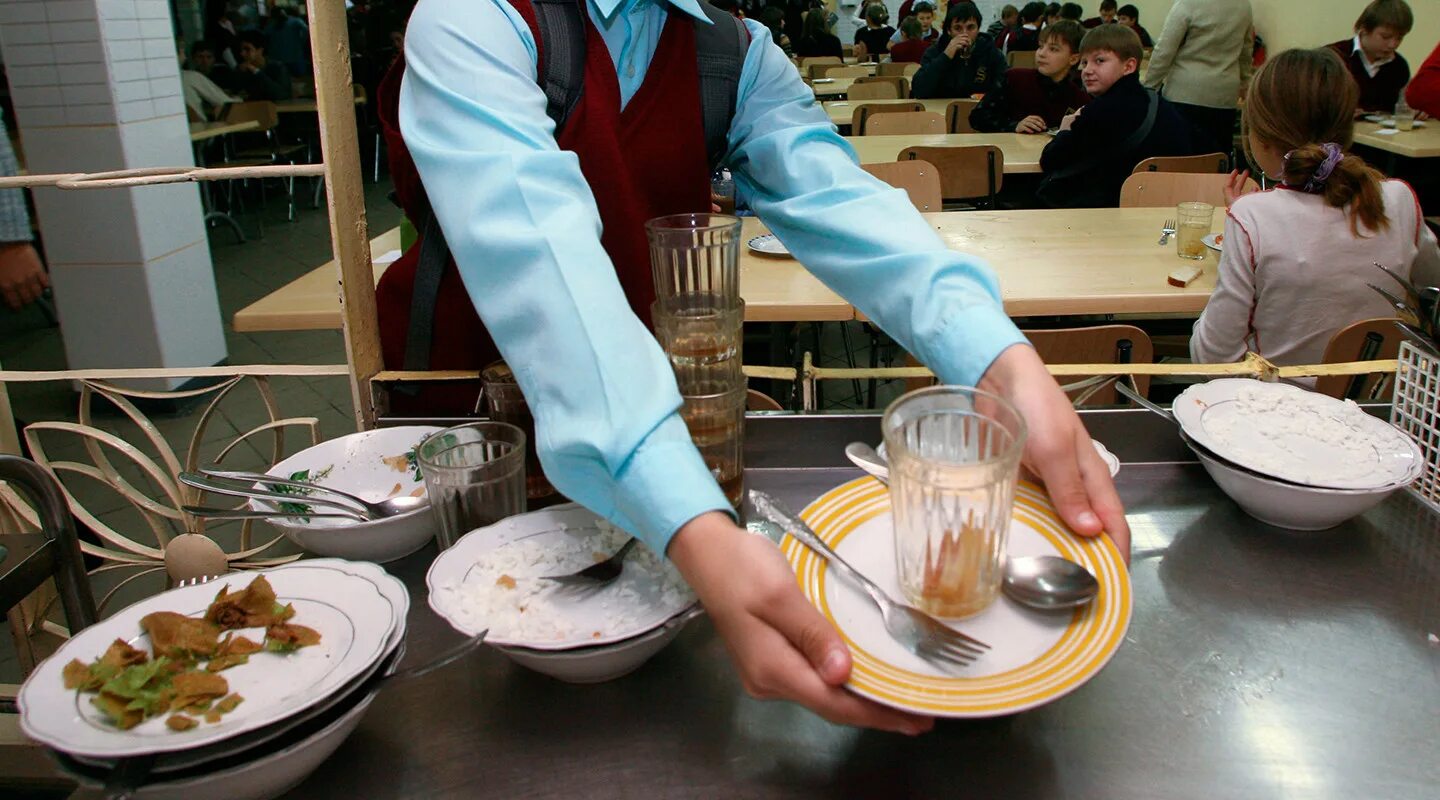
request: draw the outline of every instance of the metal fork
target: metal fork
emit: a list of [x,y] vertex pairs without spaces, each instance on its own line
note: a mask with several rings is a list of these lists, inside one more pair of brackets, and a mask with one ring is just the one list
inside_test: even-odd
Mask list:
[[1167,219],[1162,226],[1162,235],[1157,243],[1162,246],[1167,244],[1170,236],[1176,233],[1177,220],[1172,219]]
[[747,494],[758,512],[785,528],[799,541],[826,559],[835,569],[858,583],[880,609],[886,629],[895,640],[907,649],[928,661],[960,666],[968,665],[990,649],[990,645],[951,628],[927,614],[890,598],[886,592],[845,561],[806,524],[783,507],[778,500],[763,492],[752,490]]
[[621,575],[623,570],[623,560],[638,540],[632,535],[617,552],[605,560],[570,574],[551,576],[541,576],[542,580],[554,581],[563,585],[600,587],[613,581]]

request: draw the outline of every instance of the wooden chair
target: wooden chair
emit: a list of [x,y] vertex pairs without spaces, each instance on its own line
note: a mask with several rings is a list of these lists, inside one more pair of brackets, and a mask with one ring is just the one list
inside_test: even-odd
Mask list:
[[[1396,327],[1394,318],[1375,318],[1356,322],[1336,332],[1327,345],[1322,360],[1325,364],[1396,358],[1403,335]],[[1350,376],[1322,376],[1316,380],[1315,391],[1334,397],[1350,399],[1360,402],[1389,402],[1393,389],[1393,375],[1376,373]]]
[[851,125],[852,135],[864,135],[866,122],[872,115],[884,113],[924,112],[924,105],[916,100],[915,102],[879,103],[863,103],[855,106],[852,114]]
[[[227,122],[255,121],[258,126],[258,134],[263,140],[259,145],[234,152],[222,164],[226,167],[236,167],[299,163],[299,154],[308,151],[307,145],[300,143],[281,143],[277,136],[279,114],[275,103],[268,101],[248,101],[227,106],[224,118]],[[293,176],[284,178],[287,191],[288,206],[287,219],[292,221],[296,218],[295,181]],[[262,204],[264,199],[264,179],[260,180]],[[257,134],[243,134],[251,137]]]
[[812,67],[812,76],[822,78],[841,79],[845,78],[854,79],[864,78],[869,76],[868,68],[860,66],[836,65],[819,65]]
[[947,201],[987,197],[990,207],[995,208],[995,198],[1003,186],[1004,162],[1003,152],[994,145],[961,147],[919,146],[906,147],[898,156],[898,160],[923,160],[935,165],[940,175],[942,198]]
[[1225,153],[1216,153],[1184,157],[1152,157],[1139,162],[1131,173],[1150,172],[1213,174],[1228,174],[1230,170],[1229,158]]
[[1035,68],[1035,51],[1018,51],[1009,53],[1007,57],[1008,63],[1011,68]]
[[[1099,364],[1152,363],[1154,359],[1152,342],[1145,330],[1129,325],[1105,325],[1082,328],[1022,331],[1030,340],[1043,361],[1048,364]],[[1113,405],[1119,402],[1112,384],[1090,395],[1082,405]],[[1141,396],[1148,396],[1150,377],[1136,375],[1134,380]],[[1085,376],[1066,376],[1061,383],[1072,383],[1083,380]],[[1070,393],[1072,401],[1087,391],[1083,389]]]
[[911,97],[910,90],[909,80],[903,77],[889,76],[867,76],[855,78],[852,86],[859,85],[877,83],[886,83],[893,84],[896,89],[898,99],[907,99]]
[[842,59],[835,57],[826,56],[822,57],[807,57],[798,59],[797,65],[802,75],[813,78],[820,76],[813,72],[813,68],[819,65],[839,65],[843,64]]
[[885,62],[877,65],[876,77],[901,77],[908,78],[916,71],[918,71],[918,65],[904,62]]
[[[1127,178],[1122,187],[1119,202],[1120,208],[1149,207],[1172,207],[1181,202],[1194,201],[1208,203],[1221,209],[1227,206],[1224,191],[1229,175],[1184,173],[1145,172],[1133,174]],[[1259,189],[1253,180],[1247,179],[1245,191],[1253,191]]]
[[865,135],[926,135],[931,134],[940,135],[945,133],[944,120],[939,113],[921,111],[885,114],[872,117],[867,121]]
[[980,101],[969,99],[953,100],[947,105],[946,116],[946,129],[948,133],[975,133],[976,131],[970,123],[970,114]]
[[896,88],[891,83],[852,84],[847,91],[847,98],[852,101],[865,100],[900,99]]
[[783,411],[784,409],[780,403],[768,395],[754,389],[747,389],[747,411]]
[[942,210],[941,185],[940,176],[937,168],[928,162],[921,160],[902,161],[868,164],[862,165],[863,169],[883,181],[906,192],[911,202],[920,212],[937,212]]

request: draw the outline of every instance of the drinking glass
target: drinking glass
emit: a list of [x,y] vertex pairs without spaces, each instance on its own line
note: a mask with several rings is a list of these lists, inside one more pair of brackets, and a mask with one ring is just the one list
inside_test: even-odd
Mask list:
[[526,399],[508,365],[503,360],[491,363],[481,371],[482,392],[488,408],[488,415],[492,420],[508,423],[520,428],[525,434],[525,452],[527,496],[531,502],[559,496],[544,474],[539,461],[536,446],[534,420]]
[[1409,106],[1407,101],[1402,97],[1397,104],[1395,111],[1395,126],[1397,131],[1413,131],[1416,119],[1416,113],[1414,109]]
[[1016,481],[1027,428],[1017,409],[1002,398],[975,388],[960,386],[934,386],[905,394],[887,409],[881,421],[890,467],[890,488],[899,583],[908,603],[937,617],[965,618],[983,610],[997,597],[1001,587]]
[[739,299],[738,272],[741,221],[733,216],[707,213],[674,215],[648,220],[646,229],[649,242],[656,297],[663,298],[692,293],[708,293],[732,300]]
[[1204,237],[1210,234],[1215,206],[1199,202],[1183,202],[1177,205],[1177,228],[1176,239],[1178,256],[1186,259],[1203,260],[1207,249],[1203,242]]
[[504,422],[486,421],[448,428],[426,438],[417,449],[416,456],[423,473],[430,504],[437,521],[437,542],[441,550],[446,549],[471,530],[489,525],[526,510],[525,455],[526,435],[519,427]]
[[656,337],[675,371],[682,395],[692,393],[690,385],[697,381],[725,381],[732,387],[743,384],[742,357],[744,302],[737,299],[728,300],[712,293],[688,293],[659,299],[652,304],[652,320]]
[[736,203],[736,188],[733,178],[728,170],[719,170],[712,174],[711,182],[712,188],[711,192],[712,202],[718,206],[721,214],[734,215]]
[[727,499],[735,509],[740,510],[743,499],[743,438],[746,403],[746,389],[743,384],[737,388],[723,382],[698,383],[692,387],[694,393],[682,395],[681,414],[702,457],[719,484]]

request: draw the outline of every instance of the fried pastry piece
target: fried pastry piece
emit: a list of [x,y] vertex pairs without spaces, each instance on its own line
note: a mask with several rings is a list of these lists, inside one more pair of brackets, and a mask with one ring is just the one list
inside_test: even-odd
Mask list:
[[319,632],[305,626],[283,623],[278,623],[268,627],[266,633],[265,650],[273,652],[289,652],[302,647],[317,645],[322,640]]
[[169,729],[176,731],[184,731],[196,727],[199,723],[193,718],[179,714],[175,714],[166,719],[166,724]]
[[170,704],[170,711],[182,711],[196,705],[210,702],[228,693],[228,683],[224,677],[206,671],[191,671],[175,676],[171,685],[175,697]]
[[119,728],[123,730],[127,730],[142,722],[145,716],[143,709],[138,708],[130,708],[131,700],[103,691],[91,699],[92,704],[97,708]]
[[149,614],[141,619],[141,625],[150,634],[154,655],[184,661],[213,656],[218,645],[219,627],[207,620],[194,618],[172,612],[161,611]]
[[295,610],[289,605],[279,606],[273,589],[264,575],[258,575],[245,589],[238,592],[231,592],[223,586],[207,610],[205,618],[224,630],[251,627],[264,627],[292,618]]
[[231,667],[247,663],[250,655],[263,649],[262,645],[242,636],[232,634],[227,635],[220,643],[214,655],[205,668],[209,672],[218,672]]

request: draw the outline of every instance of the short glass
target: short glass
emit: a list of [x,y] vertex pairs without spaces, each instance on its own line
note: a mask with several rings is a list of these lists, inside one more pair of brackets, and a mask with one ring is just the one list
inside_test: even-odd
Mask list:
[[1183,258],[1201,260],[1205,258],[1207,249],[1202,241],[1210,233],[1213,220],[1214,206],[1199,202],[1184,202],[1177,205],[1177,226],[1176,239],[1178,256]]
[[423,473],[430,504],[437,521],[437,543],[442,551],[472,530],[489,525],[526,510],[525,455],[526,435],[519,427],[503,422],[485,421],[448,428],[426,438],[417,449],[416,456]]
[[711,193],[712,203],[719,207],[719,213],[734,216],[736,204],[736,186],[728,170],[721,170],[713,173],[711,183]]
[[646,222],[656,297],[663,298],[692,293],[709,293],[732,299],[739,299],[738,272],[741,221],[734,216],[707,213],[674,215],[651,219]]
[[729,388],[743,384],[742,358],[744,302],[737,299],[726,300],[710,293],[688,293],[683,295],[658,299],[652,306],[652,319],[656,337],[674,369],[682,394],[692,394],[694,382],[728,381]]
[[1416,120],[1416,113],[1414,109],[1410,107],[1405,99],[1401,98],[1396,107],[1395,112],[1395,126],[1398,131],[1413,131]]
[[744,428],[747,392],[743,384],[737,388],[722,382],[694,385],[695,393],[682,395],[681,415],[690,431],[692,440],[732,506],[739,511],[743,501],[743,462]]
[[908,603],[937,617],[958,618],[971,616],[987,608],[1000,593],[1019,464],[1027,433],[1025,422],[1013,405],[998,396],[971,387],[942,385],[913,391],[899,398],[886,411],[881,421],[890,467],[890,487],[899,583]]
[[538,501],[549,499],[562,499],[546,477],[541,467],[536,448],[534,419],[528,404],[512,371],[503,360],[493,362],[481,371],[482,393],[487,406],[489,419],[514,425],[524,430],[525,436],[527,495],[532,506]]

